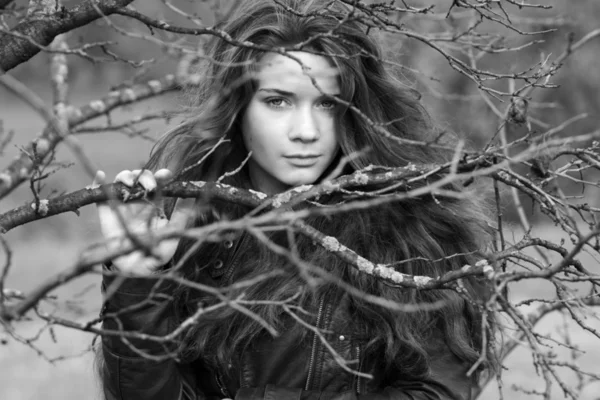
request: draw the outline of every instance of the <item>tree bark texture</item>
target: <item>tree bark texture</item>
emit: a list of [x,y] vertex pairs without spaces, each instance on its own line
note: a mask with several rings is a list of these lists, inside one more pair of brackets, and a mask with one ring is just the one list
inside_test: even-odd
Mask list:
[[48,46],[53,40],[58,35],[86,25],[103,16],[112,14],[117,10],[128,5],[134,0],[108,0],[94,4],[90,2],[68,9],[64,7],[55,12],[40,19],[31,19],[24,21],[16,26],[8,33],[0,33],[0,71],[8,71],[33,57],[44,47]]
[[0,0],[0,9],[2,9],[6,8],[6,6],[10,5],[10,2],[11,4],[13,0]]

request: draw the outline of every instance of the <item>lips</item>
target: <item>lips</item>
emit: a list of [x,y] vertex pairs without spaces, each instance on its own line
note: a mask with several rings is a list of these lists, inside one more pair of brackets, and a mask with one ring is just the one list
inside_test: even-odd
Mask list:
[[293,154],[289,155],[285,155],[284,157],[286,158],[295,159],[312,159],[320,157],[320,154]]
[[286,158],[290,164],[296,167],[311,167],[317,163],[321,155],[317,154],[293,154],[289,155],[285,155],[284,158]]

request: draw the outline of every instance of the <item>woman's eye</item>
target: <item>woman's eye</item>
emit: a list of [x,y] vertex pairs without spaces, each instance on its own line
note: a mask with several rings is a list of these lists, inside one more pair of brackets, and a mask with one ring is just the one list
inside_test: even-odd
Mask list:
[[286,100],[282,98],[271,98],[266,100],[266,103],[270,106],[274,108],[282,108],[286,106],[287,104]]
[[335,108],[336,106],[336,102],[330,100],[326,100],[326,101],[321,102],[321,108],[323,108],[327,110],[331,110]]

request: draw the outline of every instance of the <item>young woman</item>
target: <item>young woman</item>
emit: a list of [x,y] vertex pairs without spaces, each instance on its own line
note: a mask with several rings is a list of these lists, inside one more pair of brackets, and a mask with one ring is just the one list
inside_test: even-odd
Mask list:
[[[466,374],[482,353],[482,305],[486,287],[475,279],[463,279],[461,294],[454,290],[415,290],[396,287],[356,270],[284,222],[263,232],[271,242],[320,271],[302,270],[285,252],[276,252],[250,232],[231,232],[224,240],[197,245],[193,240],[172,240],[160,243],[151,256],[140,251],[113,260],[104,277],[103,329],[125,332],[138,332],[170,339],[161,342],[109,335],[103,336],[100,366],[106,399],[416,399],[469,399],[478,374]],[[360,22],[347,16],[351,8],[329,1],[299,0],[245,2],[223,29],[242,46],[215,39],[202,66],[205,79],[191,97],[197,101],[188,121],[164,137],[154,150],[147,169],[121,172],[114,180],[130,186],[139,185],[150,191],[173,178],[186,181],[216,181],[273,195],[300,185],[317,184],[337,171],[346,174],[370,166],[392,167],[445,161],[448,152],[421,144],[437,136],[419,102],[385,70],[380,49]],[[382,263],[408,274],[436,276],[475,262],[490,238],[481,203],[474,196],[447,198],[421,197],[343,213],[305,218],[304,222],[375,263]],[[172,202],[164,205],[168,219],[154,208],[133,203],[122,210],[125,221],[134,232],[165,226],[180,228],[242,217],[251,209],[238,205],[202,199]],[[99,205],[100,221],[106,238],[122,235],[121,222],[106,205]],[[324,207],[351,202],[356,194],[335,193],[317,200]],[[380,297],[397,308],[372,300]],[[360,187],[362,191],[376,190],[380,187]],[[224,301],[242,299],[238,306]],[[294,207],[316,207],[313,203]]]

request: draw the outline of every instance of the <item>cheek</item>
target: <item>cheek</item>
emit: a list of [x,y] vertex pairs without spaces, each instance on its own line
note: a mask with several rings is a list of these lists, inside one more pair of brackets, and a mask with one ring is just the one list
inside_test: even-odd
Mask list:
[[260,147],[268,143],[274,124],[272,120],[258,101],[252,100],[244,114],[242,121],[242,134],[245,144]]
[[252,109],[248,108],[245,113],[242,119],[241,129],[242,139],[245,146],[247,150],[251,150],[251,146],[253,145],[255,133],[254,130],[255,124],[252,113]]
[[328,147],[330,148],[332,153],[336,153],[340,146],[339,139],[339,128],[336,120],[331,126],[330,132],[328,138]]

